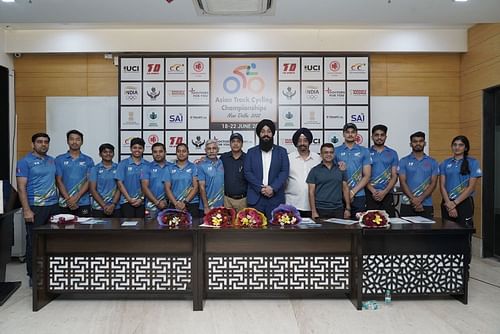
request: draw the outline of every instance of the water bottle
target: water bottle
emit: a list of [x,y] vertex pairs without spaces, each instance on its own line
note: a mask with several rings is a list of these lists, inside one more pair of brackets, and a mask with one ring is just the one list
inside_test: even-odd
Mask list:
[[391,296],[391,292],[388,288],[385,292],[384,304],[385,303],[387,305],[391,304],[392,300]]

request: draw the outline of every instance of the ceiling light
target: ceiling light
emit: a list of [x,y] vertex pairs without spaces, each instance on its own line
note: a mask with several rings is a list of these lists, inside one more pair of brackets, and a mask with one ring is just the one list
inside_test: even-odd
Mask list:
[[469,0],[451,0],[454,2],[466,2]]
[[203,15],[262,15],[269,14],[270,9],[273,7],[273,0],[193,0],[197,11]]
[[2,0],[2,2],[7,3],[12,3],[16,1],[14,0]]

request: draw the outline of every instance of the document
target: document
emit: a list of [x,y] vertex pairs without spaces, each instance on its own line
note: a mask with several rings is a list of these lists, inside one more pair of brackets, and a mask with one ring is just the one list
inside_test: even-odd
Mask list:
[[121,226],[124,227],[133,227],[137,225],[138,223],[138,221],[126,221],[122,222]]
[[403,219],[408,221],[412,223],[416,223],[423,224],[423,223],[428,224],[434,224],[435,222],[436,221],[420,216],[410,216],[408,217],[400,217]]
[[346,219],[333,218],[329,218],[329,219],[324,220],[324,222],[334,223],[337,224],[350,225],[357,224],[358,222],[358,221]]
[[407,220],[400,218],[390,218],[390,224],[411,224],[411,222]]

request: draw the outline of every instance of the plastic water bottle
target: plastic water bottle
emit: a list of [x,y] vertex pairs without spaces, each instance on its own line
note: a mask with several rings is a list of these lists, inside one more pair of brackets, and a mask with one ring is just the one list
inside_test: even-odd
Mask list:
[[385,292],[384,304],[385,303],[387,305],[391,304],[392,301],[391,292],[388,288]]

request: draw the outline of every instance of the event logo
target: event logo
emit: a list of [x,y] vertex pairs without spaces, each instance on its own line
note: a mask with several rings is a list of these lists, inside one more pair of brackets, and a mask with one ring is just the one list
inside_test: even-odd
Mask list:
[[286,119],[290,120],[293,119],[294,115],[291,111],[289,111],[284,115]]
[[161,64],[157,63],[148,64],[147,65],[147,75],[159,75],[160,73],[161,68]]
[[317,64],[304,64],[304,72],[320,72],[321,70],[321,65]]
[[350,72],[353,73],[366,73],[367,71],[367,64],[365,63],[355,63],[350,66]]
[[125,86],[124,91],[124,95],[126,100],[133,101],[137,99],[139,94],[136,86]]
[[192,87],[189,91],[189,92],[193,98],[200,99],[207,99],[209,95],[209,92],[207,91],[202,91],[196,90],[193,88]]
[[283,90],[282,93],[287,99],[288,100],[292,100],[293,98],[296,94],[296,90],[293,90],[293,88],[289,86],[289,87],[286,88],[286,90]]
[[175,124],[183,123],[184,119],[184,117],[182,113],[177,114],[169,115],[169,123],[177,123]]
[[363,137],[359,134],[357,134],[355,138],[355,140],[356,144],[361,145],[363,142]]
[[185,90],[181,89],[171,89],[173,90],[168,90],[168,96],[174,97],[177,98],[185,97]]
[[204,68],[204,63],[200,61],[197,61],[193,63],[193,70],[198,73],[203,72]]
[[140,67],[137,65],[124,65],[123,68],[123,72],[126,73],[136,73],[140,72]]
[[159,136],[155,134],[152,134],[148,136],[148,143],[152,145],[158,142],[159,142]]
[[134,122],[134,113],[133,111],[129,111],[128,114],[128,122]]
[[330,142],[333,144],[337,144],[339,142],[339,138],[335,135],[334,135],[330,138]]
[[282,70],[282,74],[291,75],[296,73],[297,69],[297,64],[295,63],[286,63],[282,64],[283,69]]
[[150,112],[148,115],[149,119],[153,121],[157,119],[158,118],[158,114],[154,111]]
[[260,93],[264,90],[265,86],[264,80],[259,76],[256,70],[256,63],[252,63],[249,65],[242,65],[235,68],[232,73],[237,76],[230,76],[225,79],[223,83],[223,87],[226,92],[230,94],[234,94],[240,91],[240,89],[245,89],[256,94]]
[[327,97],[336,98],[341,98],[345,97],[345,91],[341,90],[334,90],[329,87],[323,91],[329,96]]
[[350,92],[352,96],[367,96],[367,90],[365,89],[351,89]]
[[205,140],[203,140],[202,141],[201,136],[196,136],[195,140],[193,140],[191,141],[193,145],[197,148],[201,148],[205,143]]
[[337,72],[341,70],[341,66],[340,62],[334,60],[329,63],[329,70],[332,72]]
[[311,100],[315,100],[319,98],[320,94],[320,92],[317,86],[308,86],[305,88],[305,92],[307,99]]
[[128,146],[132,140],[133,139],[137,137],[131,136],[126,138],[125,137],[124,144]]
[[350,118],[350,121],[356,123],[361,123],[365,122],[365,114],[363,113],[359,114],[352,114]]
[[178,74],[183,73],[185,69],[185,65],[181,63],[177,64],[171,64],[173,65],[169,66],[168,73],[171,74]]
[[147,90],[147,94],[152,101],[154,101],[159,97],[160,93],[161,92],[154,87],[150,87],[152,88],[148,91]]
[[173,136],[169,137],[169,143],[170,147],[176,146],[182,143],[183,143],[183,137],[182,137]]

